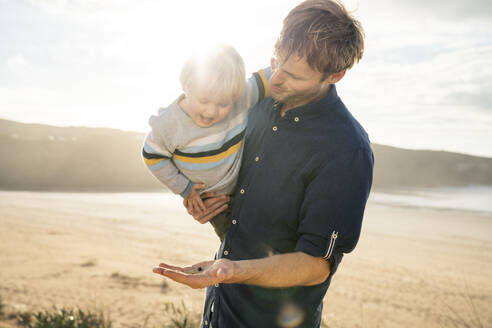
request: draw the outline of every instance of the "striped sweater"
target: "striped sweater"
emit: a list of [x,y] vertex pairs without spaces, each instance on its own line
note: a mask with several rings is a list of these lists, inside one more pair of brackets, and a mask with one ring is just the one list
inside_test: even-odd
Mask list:
[[254,73],[248,81],[245,93],[235,102],[226,118],[209,127],[205,128],[196,125],[188,115],[178,104],[183,95],[167,107],[160,108],[157,115],[152,115],[149,120],[151,130],[145,138],[142,154],[145,163],[153,175],[173,192],[179,194],[185,198],[189,195],[194,183],[203,183],[208,187],[201,192],[214,191],[217,195],[233,193],[239,171],[242,157],[244,132],[247,124],[248,109],[263,99],[269,96],[269,89],[268,80],[272,71],[268,68]]

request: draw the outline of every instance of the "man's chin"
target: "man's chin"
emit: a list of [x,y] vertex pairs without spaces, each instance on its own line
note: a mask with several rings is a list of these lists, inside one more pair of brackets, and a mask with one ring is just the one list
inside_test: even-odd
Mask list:
[[273,99],[278,102],[283,102],[284,98],[281,94],[275,93],[272,91],[270,94]]

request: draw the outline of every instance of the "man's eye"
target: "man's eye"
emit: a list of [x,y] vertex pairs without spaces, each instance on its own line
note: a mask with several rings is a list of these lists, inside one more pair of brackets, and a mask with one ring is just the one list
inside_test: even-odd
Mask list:
[[218,105],[221,107],[227,107],[231,104],[227,103],[219,103]]

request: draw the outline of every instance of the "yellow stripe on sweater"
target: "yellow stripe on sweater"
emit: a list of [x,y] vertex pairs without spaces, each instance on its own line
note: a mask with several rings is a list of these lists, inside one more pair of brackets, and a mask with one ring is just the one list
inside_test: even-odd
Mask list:
[[145,161],[146,165],[151,166],[156,164],[164,160],[166,160],[161,158],[148,159],[144,158],[144,163]]
[[223,152],[216,155],[209,156],[203,157],[187,157],[175,154],[174,157],[177,160],[188,163],[211,163],[219,161],[238,152],[241,146],[242,142],[242,140],[236,144],[230,147],[230,148]]
[[260,76],[264,87],[265,93],[264,98],[268,98],[270,95],[270,87],[267,79],[263,70],[259,70],[258,72]]

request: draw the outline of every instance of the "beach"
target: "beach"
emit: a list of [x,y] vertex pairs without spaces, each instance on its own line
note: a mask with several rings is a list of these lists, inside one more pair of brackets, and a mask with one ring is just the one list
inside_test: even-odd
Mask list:
[[[191,318],[199,318],[205,290],[193,290],[153,274],[152,267],[163,261],[183,265],[213,258],[219,242],[210,225],[197,224],[184,210],[179,197],[163,193],[70,193],[1,191],[0,196],[0,294],[5,314],[43,311],[58,308],[79,308],[87,311],[102,312],[112,321],[114,327],[166,327],[181,307]],[[383,202],[369,201],[364,218],[362,233],[357,248],[345,256],[324,299],[323,322],[326,327],[491,327],[492,321],[492,216],[490,212],[388,205]],[[0,327],[15,327],[15,319],[0,319]]]

